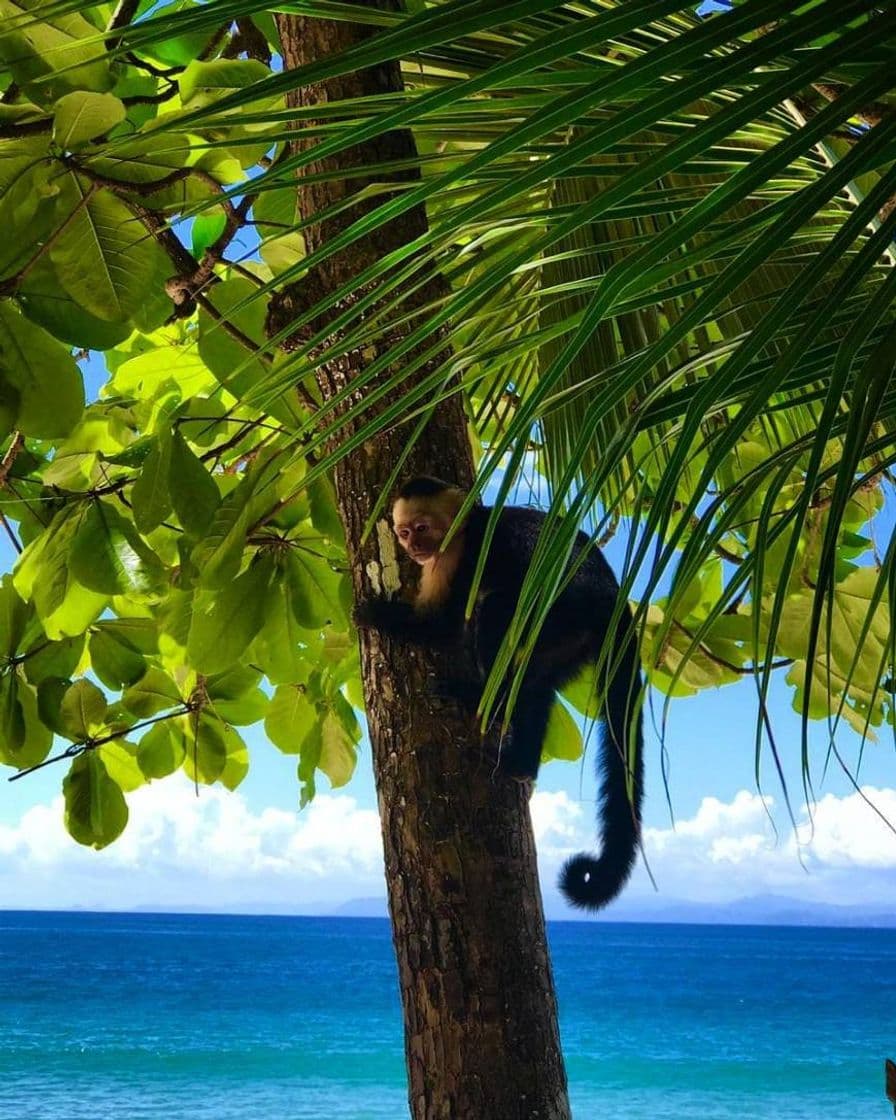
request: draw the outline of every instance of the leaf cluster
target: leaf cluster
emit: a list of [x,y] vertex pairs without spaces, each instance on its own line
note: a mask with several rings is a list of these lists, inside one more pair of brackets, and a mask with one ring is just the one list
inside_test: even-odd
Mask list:
[[[773,670],[785,666],[802,717],[842,717],[863,735],[892,719],[894,550],[868,533],[895,458],[893,273],[896,123],[892,86],[893,10],[861,0],[744,0],[704,21],[678,0],[438,0],[391,12],[364,5],[298,5],[310,18],[353,18],[377,30],[353,49],[292,71],[279,67],[276,18],[257,0],[118,5],[0,0],[0,220],[0,415],[4,522],[22,553],[6,591],[27,623],[5,655],[6,761],[25,769],[48,755],[50,734],[68,735],[77,767],[68,783],[72,834],[105,843],[123,821],[114,789],[182,767],[198,781],[236,782],[246,761],[234,724],[261,717],[274,744],[297,754],[305,799],[320,769],[338,783],[349,775],[359,732],[345,693],[355,679],[340,535],[327,478],[330,467],[388,426],[405,425],[410,448],[439,399],[463,391],[480,464],[480,489],[500,473],[497,508],[539,479],[552,512],[485,702],[488,708],[507,673],[522,672],[583,525],[596,545],[626,526],[625,592],[636,599],[649,679],[671,697],[753,675],[762,710]],[[325,160],[399,127],[413,130],[417,159],[364,166],[363,204],[310,254],[306,250],[307,219],[295,185],[345,176]],[[295,105],[295,91],[390,59],[403,63],[404,93]],[[350,285],[308,302],[272,335],[270,305],[287,292],[317,291],[314,271],[333,255],[355,252],[361,265]],[[377,231],[424,206],[428,230],[383,260],[360,252]],[[354,382],[323,403],[318,372],[349,351],[365,358]],[[557,707],[545,755],[570,758],[582,745],[565,708]],[[101,350],[109,376],[99,398],[86,402],[79,359]],[[62,642],[75,656],[38,680],[35,666]],[[434,268],[449,281],[449,297],[419,303]],[[570,688],[569,700],[594,715],[594,681]],[[140,682],[168,705],[149,705]]]

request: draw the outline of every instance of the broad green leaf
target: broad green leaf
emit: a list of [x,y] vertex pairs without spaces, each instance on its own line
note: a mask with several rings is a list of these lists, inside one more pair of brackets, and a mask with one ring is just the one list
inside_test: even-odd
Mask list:
[[291,605],[291,591],[282,573],[274,582],[269,592],[266,618],[263,627],[255,641],[251,657],[252,662],[260,667],[273,685],[287,684],[306,680],[309,670],[308,642],[315,636],[299,626]]
[[192,665],[202,673],[224,672],[239,661],[264,622],[267,597],[274,572],[273,560],[263,557],[220,591],[197,591],[187,647],[188,656]]
[[133,394],[144,399],[152,399],[165,387],[175,387],[186,397],[206,391],[216,383],[193,345],[174,350],[168,346],[154,347],[123,362],[116,368],[112,383],[115,389],[124,394]]
[[19,681],[15,672],[6,672],[0,678],[0,761],[15,766],[17,756],[24,745],[26,736],[25,719],[19,697]]
[[191,780],[205,784],[211,784],[221,778],[227,765],[228,752],[224,725],[204,712],[189,717],[183,770]]
[[25,722],[25,741],[21,749],[16,753],[12,763],[22,769],[39,764],[48,756],[53,742],[52,730],[46,726],[39,715],[37,694],[34,689],[20,681],[18,692],[18,697]]
[[[178,415],[178,429],[191,444],[207,450],[220,441],[221,431],[226,425],[214,423],[223,418],[229,412],[218,396],[200,396],[198,392],[190,397],[180,409]],[[215,381],[209,376],[209,386],[214,392]]]
[[221,500],[217,485],[198,457],[194,454],[178,428],[173,432],[171,454],[171,499],[180,523],[187,532],[200,538],[209,527]]
[[[185,66],[202,55],[213,35],[209,29],[203,30],[187,30],[180,34],[173,34],[165,38],[155,34],[145,53],[153,58],[170,66],[179,67]],[[167,17],[182,12],[188,16],[199,6],[195,0],[172,0],[172,2],[160,4],[154,11]]]
[[227,586],[237,574],[241,565],[252,510],[250,505],[258,482],[257,476],[249,475],[222,500],[203,539],[199,541],[192,554],[192,559],[199,571],[203,588],[217,588]]
[[219,779],[228,790],[233,791],[240,785],[248,773],[249,769],[249,753],[245,743],[241,736],[231,727],[224,725],[224,736],[226,752],[226,762]]
[[55,230],[53,192],[53,176],[58,173],[58,165],[49,156],[46,136],[23,136],[12,140],[0,140],[0,222],[7,235],[0,241],[0,277],[11,276],[34,261],[38,246]]
[[89,640],[89,650],[92,669],[103,683],[112,690],[133,685],[143,677],[147,667],[146,662],[142,654],[124,638],[106,629],[95,629],[91,634]]
[[812,610],[813,594],[810,588],[785,600],[778,638],[780,651],[794,660],[786,680],[795,687],[794,708],[801,710],[806,689],[811,688],[810,713],[815,719],[838,710],[858,733],[865,733],[867,724],[879,725],[883,717],[882,707],[888,696],[879,686],[879,673],[889,647],[891,622],[886,601],[878,603],[866,629],[865,624],[875,592],[879,573],[872,567],[855,569],[834,590],[832,612],[824,611],[813,663],[807,667],[805,639]]
[[141,187],[167,178],[184,166],[190,154],[190,144],[188,136],[167,132],[163,134],[142,133],[130,138],[117,140],[112,144],[95,152],[85,152],[82,157],[90,169],[105,178],[110,178],[122,183]]
[[60,438],[72,431],[84,411],[84,391],[80,372],[68,349],[18,312],[7,300],[0,303],[0,383],[13,393],[17,402],[12,424],[26,435],[44,438]]
[[98,729],[102,727],[108,703],[103,692],[89,681],[82,678],[72,683],[62,696],[59,717],[62,734],[74,741],[83,741],[94,735]]
[[339,516],[335,492],[329,479],[321,474],[308,485],[311,521],[315,528],[340,547],[344,547],[344,530]]
[[[99,319],[120,322],[133,318],[149,298],[162,251],[153,238],[123,202],[110,192],[99,190],[70,173],[62,182],[56,205],[58,220],[66,223],[64,231],[50,246],[50,257],[63,287],[74,300]],[[171,265],[166,261],[165,268],[170,276]]]
[[341,621],[345,615],[340,600],[340,575],[334,572],[327,562],[302,549],[292,549],[287,556],[285,577],[288,581],[292,607],[299,625],[311,629]]
[[299,754],[304,740],[310,729],[318,723],[319,716],[314,704],[309,701],[306,687],[302,685],[285,684],[277,688],[270,703],[264,722],[265,732],[269,740],[285,754]]
[[201,214],[194,220],[192,234],[192,251],[195,258],[199,261],[207,249],[213,244],[226,228],[227,220],[225,214],[220,211]]
[[36,690],[36,702],[38,715],[43,724],[55,734],[66,735],[66,726],[61,713],[63,699],[73,683],[70,679],[65,678],[48,676],[41,681]]
[[33,601],[47,637],[54,641],[80,635],[98,616],[108,603],[108,596],[91,591],[80,584],[73,576],[70,561],[71,549],[81,516],[66,509],[54,518],[46,531],[28,546],[17,563],[13,578],[14,585],[22,596]]
[[185,758],[185,740],[182,728],[172,726],[172,721],[162,721],[152,726],[141,739],[137,749],[137,762],[144,776],[149,779],[166,777],[181,767]]
[[31,611],[28,606],[15,589],[12,578],[9,574],[5,574],[0,583],[0,657],[7,658],[11,657],[16,653],[24,635]]
[[248,726],[259,722],[263,720],[269,706],[269,697],[260,689],[256,689],[251,692],[237,699],[225,699],[213,701],[211,707],[217,716],[228,724],[239,726]]
[[651,666],[651,683],[670,696],[694,695],[701,689],[718,686],[739,680],[738,673],[711,658],[702,650],[693,651],[686,662],[685,658],[692,644],[692,637],[678,625],[666,632],[661,628],[664,618],[662,608],[653,604],[649,609],[645,629],[646,646],[648,661]]
[[155,555],[114,507],[104,501],[93,501],[83,516],[72,542],[70,561],[72,574],[84,588],[108,595],[142,593],[157,587],[162,577],[162,566]]
[[[269,376],[270,358],[265,359],[266,333],[266,301],[254,297],[259,289],[252,282],[242,277],[236,277],[212,286],[206,296],[215,312],[235,328],[247,341],[243,343],[226,331],[217,317],[200,306],[199,313],[199,353],[219,382],[238,399],[246,397],[252,388]],[[266,409],[272,417],[291,428],[301,421],[301,412],[291,395],[284,395],[271,402]]]
[[249,341],[246,346],[226,332],[214,315],[200,308],[199,315],[199,354],[217,379],[238,399],[244,396],[252,385],[265,377],[269,367],[259,354],[265,343],[265,327],[266,305],[264,300],[249,300],[258,289],[247,279],[237,277],[216,285],[208,291],[207,297],[215,312],[222,316]]
[[210,103],[216,91],[226,91],[247,86],[270,76],[270,69],[262,63],[254,60],[224,59],[215,59],[210,61],[191,61],[178,79],[182,102],[186,105],[201,98],[201,103]]
[[585,666],[571,682],[563,687],[562,692],[563,697],[579,711],[591,719],[597,719],[600,713],[597,701],[597,693],[596,670],[595,666],[590,664]]
[[128,810],[122,791],[110,777],[103,762],[94,751],[87,751],[76,758],[63,782],[63,793],[65,801],[65,826],[76,842],[99,849],[113,842],[123,831],[128,821]]
[[137,753],[138,747],[121,739],[105,744],[99,748],[98,753],[110,777],[123,792],[131,792],[145,784],[146,778],[138,763]]
[[131,492],[135,525],[141,533],[148,534],[164,520],[172,508],[172,492],[174,480],[171,473],[172,440],[170,431],[163,428],[158,432]]
[[6,24],[0,36],[0,58],[9,68],[16,82],[37,102],[49,104],[70,90],[85,89],[102,91],[110,88],[113,83],[108,59],[97,48],[95,41],[96,31],[88,21],[76,11],[59,10],[46,13],[43,17],[33,21],[27,19],[28,13],[40,9],[35,3],[0,0],[0,23]]
[[301,233],[294,228],[301,219],[298,192],[290,187],[261,191],[253,207],[253,216],[262,241],[259,250],[263,259],[276,274],[298,263],[305,254],[304,240]]
[[100,350],[110,349],[128,337],[132,330],[132,324],[126,321],[113,323],[99,318],[84,309],[63,289],[48,255],[44,254],[28,272],[18,290],[20,305],[29,319],[69,346]]
[[130,646],[144,654],[151,654],[158,651],[158,627],[156,622],[153,618],[143,617],[121,617],[113,619],[105,619],[97,625],[96,630],[109,633],[117,640]]
[[175,708],[183,703],[177,684],[161,669],[151,665],[141,679],[122,694],[122,702],[128,710],[141,719],[152,716],[160,712]]
[[552,758],[573,761],[579,759],[583,752],[583,743],[581,730],[564,705],[556,700],[551,708],[546,734],[542,746],[542,762]]
[[192,616],[193,606],[195,596],[193,591],[184,591],[173,589],[159,605],[156,611],[159,629],[158,636],[158,646],[163,666],[172,673],[177,671],[186,661],[186,648]]
[[321,723],[321,747],[317,765],[327,776],[333,789],[346,784],[353,775],[357,759],[356,744],[360,737],[360,733],[355,715],[350,706],[338,692],[334,698],[333,707],[325,714]]
[[302,741],[300,747],[300,756],[296,771],[300,782],[300,796],[299,801],[300,809],[306,807],[316,794],[316,783],[315,779],[322,748],[322,720],[318,720],[311,726]]
[[125,105],[116,97],[108,93],[97,93],[80,90],[63,96],[56,102],[53,127],[53,140],[64,151],[75,151],[84,146],[87,142],[108,132],[126,118]]
[[205,683],[205,691],[209,698],[215,700],[236,700],[248,695],[256,690],[262,679],[262,674],[257,668],[239,665],[225,672],[209,676]]

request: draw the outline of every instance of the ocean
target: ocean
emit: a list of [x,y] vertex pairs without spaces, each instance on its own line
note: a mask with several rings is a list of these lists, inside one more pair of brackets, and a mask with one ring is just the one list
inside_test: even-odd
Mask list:
[[[290,1120],[407,1120],[401,1025],[388,924],[378,919],[0,912],[0,1119],[8,1120]],[[896,1056],[896,930],[562,923],[549,926],[574,1120],[873,1120],[893,1117],[883,1089],[883,1058]]]

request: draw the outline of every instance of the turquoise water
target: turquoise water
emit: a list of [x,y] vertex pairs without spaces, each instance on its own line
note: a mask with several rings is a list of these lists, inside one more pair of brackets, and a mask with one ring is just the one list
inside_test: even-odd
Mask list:
[[[407,1117],[399,1009],[388,925],[381,920],[0,912],[0,1119],[5,1120],[155,1120],[172,1115],[189,1120],[403,1120]],[[884,1120],[894,1115],[883,1094],[883,1058],[896,1055],[896,931],[555,923],[550,932],[575,1120],[610,1117],[616,1120]]]

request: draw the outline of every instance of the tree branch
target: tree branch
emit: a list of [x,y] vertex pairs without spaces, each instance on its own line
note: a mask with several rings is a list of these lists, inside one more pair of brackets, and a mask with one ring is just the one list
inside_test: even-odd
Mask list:
[[34,120],[19,122],[12,122],[0,125],[0,139],[16,139],[43,133],[48,133],[52,130],[53,124],[52,118],[47,117]]
[[5,488],[9,474],[17,456],[24,446],[24,437],[20,431],[15,431],[10,445],[0,462],[0,488]]
[[96,738],[87,739],[79,743],[73,743],[62,752],[30,767],[24,769],[8,778],[8,782],[14,782],[39,770],[54,763],[75,757],[87,751],[92,750],[154,724],[189,713],[193,709],[193,705],[184,704],[178,709],[140,722],[118,731]]
[[123,35],[113,34],[129,26],[137,12],[140,0],[120,0],[113,12],[106,30],[107,37],[105,41],[105,46],[108,52],[116,50],[122,41]]
[[[756,674],[760,669],[756,666],[739,666],[717,655],[701,641],[698,645],[699,650],[710,661],[739,675],[747,676]],[[694,637],[687,627],[675,619],[672,619],[672,626],[679,630],[693,643]],[[781,659],[772,662],[770,667],[772,670],[787,667],[793,663],[793,659]]]
[[251,19],[245,17],[237,20],[237,30],[221,53],[223,58],[236,58],[244,52],[248,57],[262,62],[267,65],[271,63],[272,54],[269,45],[265,36]]

